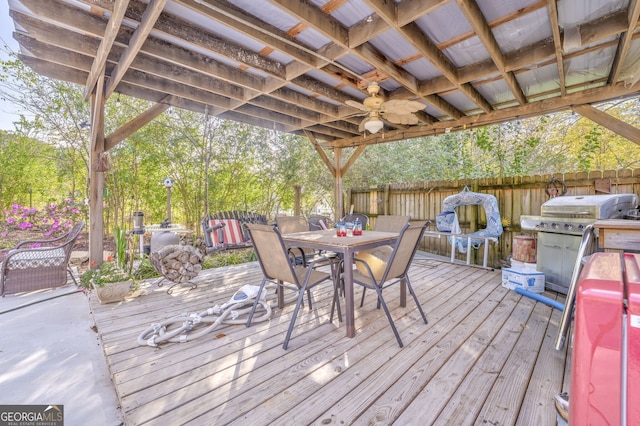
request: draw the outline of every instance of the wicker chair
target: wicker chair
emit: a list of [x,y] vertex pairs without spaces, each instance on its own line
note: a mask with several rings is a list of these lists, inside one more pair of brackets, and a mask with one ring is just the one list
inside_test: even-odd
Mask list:
[[[10,250],[0,266],[0,296],[22,292],[62,286],[67,283],[67,273],[69,273],[74,282],[77,283],[69,267],[70,254],[75,241],[86,223],[80,220],[66,235],[52,240],[30,240],[19,242],[14,249]],[[36,248],[26,248],[35,244],[41,244]]]

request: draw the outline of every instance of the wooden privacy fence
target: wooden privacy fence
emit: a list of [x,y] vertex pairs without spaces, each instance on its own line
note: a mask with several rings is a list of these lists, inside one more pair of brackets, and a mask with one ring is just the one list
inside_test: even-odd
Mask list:
[[[410,215],[413,220],[432,220],[433,224],[427,229],[435,232],[435,218],[442,210],[442,202],[446,197],[460,192],[466,187],[472,191],[494,195],[498,201],[504,232],[497,244],[490,243],[488,253],[487,266],[500,267],[505,265],[512,253],[513,236],[522,235],[520,224],[520,215],[540,215],[540,206],[551,197],[547,193],[552,191],[554,187],[566,186],[566,195],[580,195],[632,193],[640,195],[640,169],[623,169],[600,172],[541,175],[525,177],[491,178],[448,181],[435,181],[388,185],[366,188],[351,188],[346,191],[345,206],[354,205],[354,211],[368,215],[375,224],[375,216],[384,214],[397,215]],[[486,228],[486,215],[481,206],[461,206],[456,209],[463,234]],[[420,248],[427,252],[449,257],[452,250],[446,238],[425,237]],[[483,264],[484,248],[472,249],[472,264]],[[466,259],[466,254],[457,253],[456,257],[461,260]],[[553,178],[555,183],[551,185]]]

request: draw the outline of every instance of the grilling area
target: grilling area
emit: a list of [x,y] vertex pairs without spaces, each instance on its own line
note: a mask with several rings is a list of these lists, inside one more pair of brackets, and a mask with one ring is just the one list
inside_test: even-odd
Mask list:
[[583,234],[588,225],[594,225],[598,220],[609,219],[625,219],[634,220],[638,218],[638,197],[634,194],[603,194],[599,195],[560,196],[549,199],[541,207],[541,216],[521,215],[521,230],[532,232],[537,238],[537,270],[545,274],[545,288],[567,294]]

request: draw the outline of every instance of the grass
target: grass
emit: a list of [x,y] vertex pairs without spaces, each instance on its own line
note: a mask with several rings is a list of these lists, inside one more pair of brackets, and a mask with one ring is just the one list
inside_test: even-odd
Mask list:
[[206,256],[203,262],[202,269],[208,269],[240,264],[258,260],[252,247],[247,249],[223,251]]

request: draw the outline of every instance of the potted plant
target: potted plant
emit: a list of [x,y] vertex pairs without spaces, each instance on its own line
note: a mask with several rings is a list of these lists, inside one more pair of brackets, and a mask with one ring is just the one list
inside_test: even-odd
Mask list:
[[126,250],[127,246],[127,236],[125,230],[116,227],[114,230],[114,236],[116,248],[116,257],[115,261],[109,257],[106,262],[93,269],[89,269],[80,276],[81,286],[88,289],[94,289],[100,303],[111,303],[124,300],[124,298],[131,290],[135,289],[136,283],[132,272],[133,262],[133,257],[127,258]]
[[123,300],[128,293],[135,288],[135,281],[131,273],[118,267],[117,263],[113,261],[106,261],[95,269],[84,272],[80,277],[81,285],[88,289],[94,289],[100,303],[111,303]]

